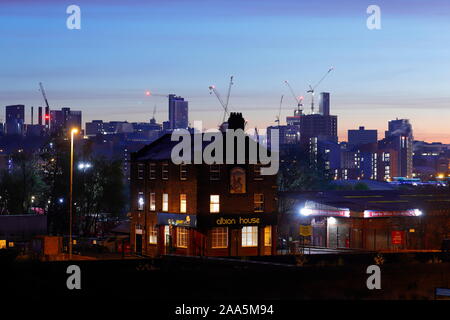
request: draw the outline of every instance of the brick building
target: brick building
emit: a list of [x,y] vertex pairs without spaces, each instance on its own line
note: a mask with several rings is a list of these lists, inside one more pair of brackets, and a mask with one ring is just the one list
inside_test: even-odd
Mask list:
[[[187,255],[214,256],[235,256],[268,255],[274,254],[276,249],[277,230],[276,175],[261,175],[261,163],[250,164],[246,160],[244,164],[174,164],[171,159],[171,151],[178,141],[171,141],[171,135],[165,135],[131,156],[131,245],[136,253],[152,256],[169,253]],[[251,140],[246,137],[246,151]],[[201,151],[209,144],[203,141]],[[201,134],[191,134],[193,142],[195,135],[204,136]]]

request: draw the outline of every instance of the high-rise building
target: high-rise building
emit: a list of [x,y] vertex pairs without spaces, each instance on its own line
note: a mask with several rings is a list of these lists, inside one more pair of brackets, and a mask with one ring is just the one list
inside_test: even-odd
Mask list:
[[319,98],[319,114],[326,116],[330,115],[330,93],[326,92],[321,92]]
[[25,115],[25,105],[11,105],[6,107],[6,116],[5,127],[7,135],[19,135],[23,134],[24,129]]
[[173,94],[169,94],[169,121],[171,130],[178,129],[187,129],[189,125],[188,118],[188,101],[185,101],[184,98],[177,96]]
[[368,130],[363,127],[365,126],[360,126],[358,130],[348,130],[348,143],[349,149],[363,145],[368,144],[377,143],[377,130]]
[[399,176],[404,177],[411,178],[413,170],[413,133],[412,126],[408,119],[397,119],[388,122],[388,129],[385,133],[385,137],[382,141],[383,148],[388,148],[396,151],[398,156],[397,169]]
[[69,129],[76,128],[81,131],[82,117],[82,111],[76,111],[66,107],[59,110],[50,110],[50,124],[52,133],[63,132],[68,132]]
[[300,132],[300,136],[302,141],[307,142],[312,138],[316,138],[319,140],[333,141],[336,142],[338,141],[337,128],[337,116],[333,115],[309,114],[301,117]]

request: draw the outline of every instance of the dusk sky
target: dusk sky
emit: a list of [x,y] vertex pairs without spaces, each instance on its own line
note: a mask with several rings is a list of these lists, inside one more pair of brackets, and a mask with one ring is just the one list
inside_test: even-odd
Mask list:
[[[251,0],[203,1],[191,0],[120,0],[116,1],[82,0],[65,1],[61,0],[0,0],[0,116],[4,121],[4,105],[25,104],[29,120],[29,107],[44,105],[37,84],[43,82],[52,108],[70,107],[83,112],[83,122],[95,119],[112,120],[147,121],[151,118],[154,105],[158,105],[156,119],[161,122],[167,119],[167,99],[160,97],[145,97],[146,89],[161,94],[175,93],[189,100],[190,121],[203,120],[206,127],[217,127],[222,118],[222,110],[216,98],[209,93],[208,86],[214,83],[225,96],[230,75],[235,77],[230,103],[232,111],[242,111],[250,127],[264,128],[275,123],[281,94],[285,95],[281,116],[283,125],[285,117],[292,114],[296,104],[283,82],[288,79],[299,95],[305,95],[305,111],[309,112],[310,97],[305,94],[309,84],[317,82],[331,65],[336,68],[317,90],[331,92],[331,113],[338,115],[339,140],[347,140],[347,130],[361,126],[379,130],[379,139],[384,136],[388,120],[405,117],[412,121],[415,139],[450,143],[450,2],[446,0],[387,0],[355,1]],[[66,9],[71,3],[81,7],[81,30],[67,30],[66,25]],[[381,30],[370,30],[366,27],[367,7],[372,4],[381,6]]]

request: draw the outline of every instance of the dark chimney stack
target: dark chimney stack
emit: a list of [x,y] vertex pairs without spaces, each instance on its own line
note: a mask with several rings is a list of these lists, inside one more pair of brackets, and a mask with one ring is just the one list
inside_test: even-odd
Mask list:
[[228,120],[228,129],[230,129],[235,130],[240,129],[244,130],[245,126],[245,120],[242,115],[242,113],[239,113],[231,112],[229,117]]

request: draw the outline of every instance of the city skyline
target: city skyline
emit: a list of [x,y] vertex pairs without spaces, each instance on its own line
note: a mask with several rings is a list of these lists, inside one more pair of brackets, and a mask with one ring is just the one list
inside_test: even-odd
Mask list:
[[[289,80],[298,95],[305,95],[304,110],[309,111],[310,97],[305,94],[309,84],[317,82],[331,65],[336,68],[317,90],[331,92],[331,114],[339,115],[338,140],[347,140],[347,130],[362,126],[384,132],[390,119],[411,119],[415,140],[450,142],[450,131],[445,122],[450,113],[447,107],[450,98],[446,91],[450,82],[446,74],[450,64],[445,58],[448,53],[450,36],[442,32],[450,6],[443,1],[429,1],[425,4],[418,1],[378,1],[382,15],[382,30],[368,30],[366,26],[366,7],[372,3],[364,1],[352,1],[311,3],[285,0],[281,1],[220,2],[213,5],[203,1],[177,2],[153,1],[117,1],[104,7],[100,1],[77,1],[82,13],[82,30],[69,30],[65,27],[67,2],[43,1],[40,7],[29,6],[30,2],[2,1],[0,19],[3,50],[0,57],[4,63],[0,77],[1,105],[25,104],[27,108],[44,105],[38,87],[39,81],[44,83],[52,109],[67,107],[83,111],[83,121],[106,120],[149,121],[156,103],[158,123],[168,119],[167,99],[160,97],[145,97],[146,90],[162,94],[174,93],[189,100],[189,121],[203,120],[206,127],[217,127],[223,113],[216,98],[209,94],[208,86],[214,83],[224,95],[230,74],[235,77],[230,103],[232,111],[240,111],[249,122],[248,126],[262,128],[275,124],[280,96],[285,96],[280,120],[293,114],[296,104],[282,81]],[[27,123],[30,112],[25,112]]]

